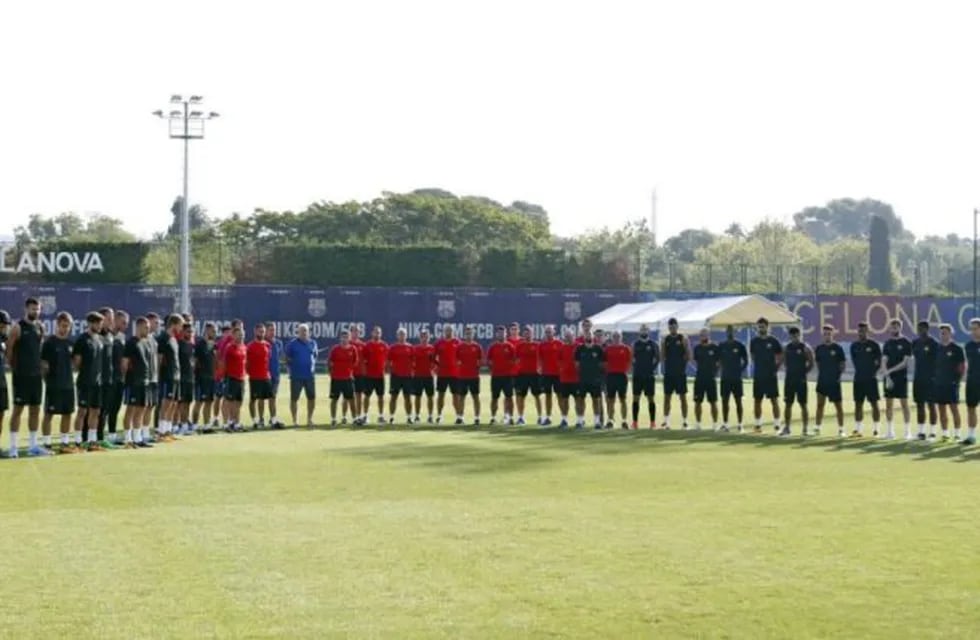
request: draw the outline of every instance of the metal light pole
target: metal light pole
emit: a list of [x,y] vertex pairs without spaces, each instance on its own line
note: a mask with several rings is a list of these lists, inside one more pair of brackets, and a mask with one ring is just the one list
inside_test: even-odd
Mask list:
[[182,313],[191,313],[190,286],[190,236],[188,184],[189,168],[189,142],[193,139],[204,139],[205,121],[218,117],[219,113],[213,112],[205,113],[199,110],[203,102],[203,96],[194,95],[186,97],[176,94],[170,97],[170,105],[182,107],[165,113],[162,109],[156,111],[152,114],[169,122],[169,138],[183,140],[183,185],[182,204],[180,214],[180,248],[179,271],[180,297],[179,307]]
[[973,265],[972,312],[974,317],[980,317],[980,312],[977,308],[978,300],[978,208],[973,209]]

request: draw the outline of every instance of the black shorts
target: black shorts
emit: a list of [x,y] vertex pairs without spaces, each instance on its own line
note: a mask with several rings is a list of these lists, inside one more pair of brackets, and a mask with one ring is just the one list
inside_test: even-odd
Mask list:
[[41,376],[25,376],[14,374],[12,380],[13,404],[16,406],[40,406],[42,403],[42,390],[43,388]]
[[870,380],[853,380],[853,397],[855,404],[860,405],[866,402],[877,402],[880,398],[878,382],[875,378]]
[[904,399],[908,398],[908,379],[904,376],[900,378],[892,378],[892,387],[890,390],[887,385],[883,383],[884,389],[883,397],[888,398]]
[[196,395],[195,397],[198,402],[211,402],[215,397],[215,384],[212,376],[205,376],[197,378],[195,386]]
[[784,393],[785,403],[788,405],[795,402],[802,406],[806,406],[808,398],[808,384],[806,378],[786,378],[784,381]]
[[959,383],[954,383],[946,384],[938,383],[933,386],[933,392],[932,396],[934,401],[937,405],[954,405],[959,403]]
[[966,385],[966,403],[968,407],[973,408],[980,405],[980,381],[975,381],[967,380]]
[[381,397],[385,395],[385,380],[383,377],[379,378],[373,378],[365,377],[362,381],[362,387],[361,391],[365,396],[370,397],[372,394]]
[[85,409],[99,409],[101,405],[102,394],[100,386],[88,385],[77,385],[76,390],[78,407]]
[[699,403],[706,400],[710,403],[716,403],[718,396],[718,386],[715,378],[696,378],[694,382],[694,402]]
[[296,402],[300,397],[304,392],[308,400],[316,398],[315,389],[315,378],[303,379],[298,379],[290,378],[290,398],[291,402]]
[[466,378],[464,379],[455,379],[455,393],[463,397],[469,395],[473,397],[479,397],[480,393],[480,378]]
[[7,387],[5,385],[0,387],[0,413],[6,412],[9,408],[9,396]]
[[264,400],[272,398],[272,388],[270,380],[254,379],[249,379],[249,393],[250,399]]
[[225,382],[224,397],[227,400],[231,402],[242,402],[244,395],[244,381],[242,380],[231,378],[226,378]]
[[579,397],[591,397],[594,399],[602,397],[602,382],[597,380],[598,381],[580,382],[578,386],[579,390]]
[[434,378],[430,375],[426,375],[424,376],[413,378],[412,392],[414,396],[420,397],[424,394],[428,397],[434,396],[435,386]]
[[161,381],[159,385],[159,401],[167,400],[176,401],[179,399],[179,383],[170,381]]
[[540,394],[540,376],[537,374],[518,374],[515,379],[514,386],[515,393],[519,396],[525,396],[529,393],[536,396]]
[[766,377],[753,379],[753,398],[758,401],[765,398],[772,399],[776,399],[779,397],[778,382],[776,375]]
[[685,374],[672,374],[663,376],[663,386],[665,395],[671,394],[684,395],[687,393],[687,378]]
[[436,389],[438,393],[442,394],[448,391],[451,394],[457,394],[456,378],[447,376],[438,376],[436,384]]
[[219,380],[213,380],[213,397],[216,399],[222,398],[224,396],[225,386],[225,382],[224,378]]
[[364,381],[367,379],[363,376],[355,375],[352,382],[354,391],[359,394],[364,392]]
[[514,376],[491,376],[491,398],[495,399],[499,398],[501,394],[506,398],[511,398],[514,393]]
[[608,397],[617,397],[621,399],[625,398],[627,394],[628,382],[626,373],[610,373],[606,375],[605,384],[605,392]]
[[356,380],[348,379],[331,379],[330,390],[330,400],[336,400],[341,397],[347,400],[352,400],[354,396]]
[[638,376],[634,375],[632,381],[633,396],[637,397],[644,395],[649,398],[653,398],[655,394],[655,376],[651,375]]
[[580,393],[580,384],[576,382],[571,383],[565,382],[560,382],[558,393],[560,397],[564,398],[579,397]]
[[835,403],[842,401],[842,387],[839,380],[823,381],[818,379],[816,387],[816,392],[819,396],[823,396],[829,401]]
[[48,386],[45,391],[45,413],[52,415],[69,415],[75,412],[75,390],[72,388],[56,388]]
[[124,401],[126,405],[131,406],[142,407],[151,406],[148,386],[144,385],[128,385],[124,391]]
[[743,396],[743,382],[742,378],[725,379],[723,378],[720,382],[720,389],[722,399],[726,400],[732,396],[740,400]]
[[400,394],[409,395],[414,391],[413,378],[404,376],[400,376],[390,375],[390,395],[393,396]]
[[933,384],[931,380],[925,379],[927,380],[913,380],[913,399],[915,404],[930,404],[934,403],[933,394]]
[[182,403],[189,403],[195,398],[195,387],[193,382],[182,382],[179,385],[179,396],[178,401]]
[[539,389],[541,393],[548,394],[558,394],[560,391],[560,378],[556,375],[541,375],[539,381]]

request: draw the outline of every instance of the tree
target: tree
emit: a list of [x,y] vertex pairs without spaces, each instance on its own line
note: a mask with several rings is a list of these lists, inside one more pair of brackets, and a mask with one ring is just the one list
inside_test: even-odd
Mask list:
[[664,246],[671,259],[683,262],[691,262],[695,260],[695,256],[698,251],[712,244],[717,237],[705,229],[686,229],[665,241]]
[[885,218],[876,215],[871,218],[869,233],[869,263],[868,284],[869,288],[882,292],[892,291],[892,276],[890,252],[890,242],[888,222]]
[[20,246],[28,246],[52,242],[79,243],[95,242],[118,243],[135,242],[137,239],[135,235],[125,230],[121,220],[99,213],[89,214],[83,217],[73,212],[66,212],[53,217],[46,217],[40,214],[31,214],[27,225],[15,228],[15,242]]
[[823,244],[844,238],[865,237],[868,232],[872,216],[882,217],[887,223],[892,239],[907,236],[900,218],[896,215],[892,206],[884,202],[867,198],[859,200],[851,198],[834,199],[823,206],[807,207],[793,215],[795,229],[806,234],[819,244]]
[[645,218],[632,221],[628,221],[624,226],[617,229],[604,228],[597,230],[591,230],[566,242],[557,243],[560,248],[582,254],[599,254],[605,259],[617,262],[630,274],[628,279],[638,286],[650,270],[650,261],[654,250],[653,235]]
[[745,238],[745,232],[740,223],[736,222],[733,222],[725,229],[724,234],[729,237],[736,238]]
[[[188,211],[188,217],[189,227],[191,232],[210,229],[212,224],[205,210],[198,204],[192,204]],[[167,231],[167,235],[172,237],[179,236],[181,231],[181,219],[183,196],[177,196],[174,201],[170,209],[172,216],[172,222]]]

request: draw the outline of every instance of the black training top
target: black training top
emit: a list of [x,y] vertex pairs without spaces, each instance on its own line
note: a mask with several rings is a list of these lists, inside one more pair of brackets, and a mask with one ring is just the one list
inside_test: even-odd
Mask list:
[[734,339],[732,340],[727,340],[719,345],[721,368],[721,378],[724,380],[734,380],[742,378],[745,369],[748,363],[748,358],[747,351],[744,344]]
[[918,382],[931,382],[935,376],[935,368],[936,358],[939,348],[939,342],[930,336],[923,338],[918,338],[913,342],[912,349],[912,354],[914,358],[914,380]]
[[937,355],[935,377],[936,384],[955,384],[959,382],[962,376],[962,366],[965,360],[965,356],[963,348],[952,342],[947,345],[940,344],[940,348]]
[[[912,355],[912,343],[907,339],[902,337],[888,339],[882,348],[883,356],[887,358],[886,366],[890,368],[900,363],[903,359]],[[894,381],[907,380],[908,374],[908,369],[907,368],[890,373],[889,375]]]
[[72,362],[73,346],[70,339],[53,335],[46,338],[42,346],[41,356],[48,369],[45,381],[46,387],[61,390],[69,390],[73,388],[73,367]]
[[16,360],[13,371],[14,375],[28,377],[41,376],[41,342],[42,330],[40,323],[21,319],[18,324],[20,334],[15,344]]
[[588,383],[595,384],[601,382],[603,375],[603,369],[602,364],[605,360],[605,354],[603,349],[599,344],[582,344],[577,347],[575,351],[575,358],[579,365],[579,374],[581,383]]
[[754,367],[753,370],[754,378],[758,380],[772,377],[776,375],[776,356],[782,353],[782,346],[776,338],[770,335],[764,336],[756,336],[752,338],[749,349],[752,357]]
[[837,343],[822,343],[816,347],[814,355],[818,370],[818,381],[829,382],[839,382],[842,374],[841,363],[845,363],[846,359],[844,349]]
[[716,375],[720,357],[720,349],[715,343],[711,342],[699,343],[694,347],[693,354],[697,368],[696,373],[696,378],[704,380],[713,379]]
[[784,354],[786,377],[793,380],[797,380],[801,378],[805,378],[807,374],[807,345],[801,341],[797,342],[790,341],[784,348]]
[[664,351],[663,355],[664,365],[664,375],[670,375],[674,376],[685,375],[686,371],[686,345],[684,336],[680,334],[670,335],[669,333],[664,339]]
[[215,351],[216,343],[209,343],[207,339],[203,337],[199,337],[196,342],[194,354],[197,368],[197,376],[202,379],[211,379],[214,377],[215,365]]
[[94,335],[89,332],[85,332],[75,340],[73,347],[73,356],[81,356],[76,381],[79,386],[97,386],[101,384],[103,341],[99,335]]
[[865,340],[852,342],[850,348],[852,362],[854,366],[854,381],[870,381],[875,380],[881,364],[881,351],[880,347],[876,341],[865,339]]
[[638,339],[633,344],[632,350],[633,354],[633,378],[646,378],[653,377],[660,360],[660,351],[659,346],[655,341],[648,339]]

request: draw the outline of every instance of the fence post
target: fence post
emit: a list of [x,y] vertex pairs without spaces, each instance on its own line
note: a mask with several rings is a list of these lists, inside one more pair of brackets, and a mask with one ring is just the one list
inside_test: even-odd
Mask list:
[[812,268],[812,287],[813,295],[819,295],[819,266],[815,264]]
[[741,287],[741,291],[743,295],[748,294],[747,277],[747,268],[748,268],[746,264],[739,265]]

